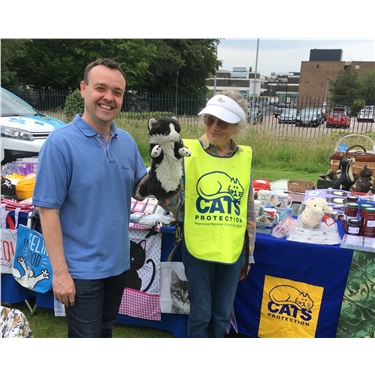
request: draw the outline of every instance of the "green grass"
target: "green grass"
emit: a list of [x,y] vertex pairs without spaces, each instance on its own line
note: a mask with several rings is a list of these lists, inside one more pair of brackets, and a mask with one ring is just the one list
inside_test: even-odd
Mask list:
[[[37,307],[32,316],[25,302],[21,303],[13,304],[12,305],[4,304],[6,306],[18,309],[24,313],[29,322],[29,324],[35,338],[66,338],[68,331],[65,317],[56,317],[53,310]],[[113,328],[113,338],[174,338],[173,334],[169,332],[152,328],[131,326],[120,324],[115,324]]]

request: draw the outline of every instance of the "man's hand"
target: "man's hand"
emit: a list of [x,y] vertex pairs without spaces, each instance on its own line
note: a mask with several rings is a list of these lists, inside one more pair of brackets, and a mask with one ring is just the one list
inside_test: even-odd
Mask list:
[[75,301],[75,293],[76,295],[75,285],[73,280],[69,273],[65,273],[60,275],[54,275],[52,284],[54,297],[59,301],[65,305],[65,307],[70,307],[74,305]]

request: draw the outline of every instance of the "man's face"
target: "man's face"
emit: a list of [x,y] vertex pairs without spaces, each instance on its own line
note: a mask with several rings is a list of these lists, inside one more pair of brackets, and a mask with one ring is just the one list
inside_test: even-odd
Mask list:
[[126,84],[125,80],[121,73],[117,70],[108,68],[104,66],[100,65],[91,69],[88,76],[88,84],[82,81],[80,85],[81,90],[81,94],[84,100],[84,110],[83,119],[98,131],[103,127],[109,126],[112,120],[119,114],[122,105]]

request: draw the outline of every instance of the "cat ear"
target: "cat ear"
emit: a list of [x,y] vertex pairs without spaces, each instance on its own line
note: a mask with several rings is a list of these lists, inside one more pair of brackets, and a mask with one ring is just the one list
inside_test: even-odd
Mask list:
[[153,124],[154,124],[158,121],[156,119],[152,117],[152,118],[149,119],[148,124],[148,128],[151,129]]

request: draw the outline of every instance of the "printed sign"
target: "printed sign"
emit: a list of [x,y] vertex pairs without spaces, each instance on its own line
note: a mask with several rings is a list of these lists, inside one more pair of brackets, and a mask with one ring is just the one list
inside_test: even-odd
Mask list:
[[259,337],[276,338],[298,337],[299,338],[311,338],[315,337],[324,288],[322,287],[266,275],[264,285],[261,308],[259,331],[258,333]]

